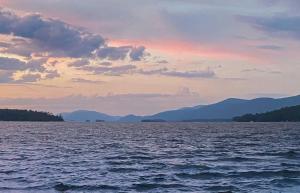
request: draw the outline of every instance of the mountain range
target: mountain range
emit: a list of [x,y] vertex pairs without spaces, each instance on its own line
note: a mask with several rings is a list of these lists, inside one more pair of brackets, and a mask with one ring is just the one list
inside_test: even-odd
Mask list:
[[220,102],[214,104],[206,105],[200,105],[193,107],[189,107],[157,113],[157,114],[146,116],[129,115],[125,116],[113,116],[93,111],[86,111],[82,110],[68,113],[61,113],[65,121],[78,121],[80,122],[88,120],[92,121],[101,120],[111,122],[111,121],[126,122],[139,122],[145,120],[183,121],[203,121],[232,120],[232,118],[246,114],[250,114],[263,113],[275,110],[286,107],[300,105],[300,95],[296,96],[276,99],[272,98],[259,98],[248,100],[244,99],[230,98]]
[[117,121],[122,117],[117,116],[113,116],[102,113],[97,112],[95,111],[80,110],[76,111],[68,113],[63,113],[61,114],[65,121],[72,121],[79,122],[92,121],[92,122],[99,121],[103,121],[112,122]]

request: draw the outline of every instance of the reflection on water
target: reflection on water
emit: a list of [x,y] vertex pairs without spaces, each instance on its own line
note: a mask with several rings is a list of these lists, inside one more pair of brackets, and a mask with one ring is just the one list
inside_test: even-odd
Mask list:
[[141,123],[132,124],[96,123],[0,123],[0,192],[115,192],[229,192],[290,192],[300,193],[300,124],[296,123]]

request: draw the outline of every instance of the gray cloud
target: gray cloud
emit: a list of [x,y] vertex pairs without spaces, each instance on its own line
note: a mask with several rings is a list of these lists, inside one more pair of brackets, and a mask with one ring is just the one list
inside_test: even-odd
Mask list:
[[207,70],[203,71],[188,71],[184,72],[176,71],[168,71],[161,73],[164,75],[177,77],[188,78],[214,78],[215,76],[215,72],[214,72],[210,70]]
[[130,52],[131,48],[130,46],[123,46],[121,47],[110,47],[100,48],[102,49],[98,50],[97,55],[99,58],[111,60],[124,60],[128,54]]
[[136,47],[130,46],[123,46],[121,47],[108,47],[100,48],[97,52],[97,56],[102,59],[115,60],[123,60],[127,57],[129,56],[129,58],[133,61],[141,61],[144,57],[147,54],[145,50],[147,49],[143,46]]
[[0,9],[0,33],[5,34],[14,34],[12,35],[30,39],[34,41],[42,48],[52,51],[57,51],[71,57],[76,57],[89,56],[94,51],[104,44],[104,40],[101,36],[92,34],[74,27],[58,20],[50,19],[46,19],[38,14],[34,14],[26,15],[22,17],[17,15],[12,12]]
[[11,45],[8,43],[4,42],[0,42],[0,47],[5,48],[7,48]]
[[216,76],[215,72],[209,69],[202,71],[180,71],[170,70],[166,68],[163,68],[159,69],[146,71],[144,70],[138,70],[137,72],[141,74],[148,75],[160,75],[176,77],[185,78],[215,78]]
[[25,74],[20,78],[22,79],[17,80],[13,79],[13,76],[14,72],[12,71],[0,71],[0,83],[14,84],[27,83],[37,82],[37,81],[42,79],[41,75],[39,74],[35,74],[29,73],[30,74]]
[[87,59],[78,59],[80,60],[76,60],[76,61],[69,64],[68,65],[68,66],[75,67],[79,67],[88,66],[90,63],[91,62]]
[[138,46],[140,47],[132,47],[131,50],[130,54],[129,54],[131,59],[134,61],[138,61],[142,60],[142,58],[146,55],[145,50],[147,49],[143,46]]
[[[13,58],[4,57],[0,57],[0,72],[1,77],[0,79],[0,83],[20,83],[31,82],[35,82],[42,79],[41,73],[46,73],[45,78],[46,79],[52,79],[60,76],[58,72],[55,70],[47,70],[43,65],[43,64],[48,61],[45,59],[31,60],[27,62],[24,62],[20,60]],[[30,73],[24,74],[20,80],[15,80],[12,78],[13,74],[17,72],[18,71],[24,71],[26,70],[30,71]]]
[[95,84],[100,84],[104,83],[104,81],[94,80],[85,79],[81,78],[73,78],[71,81],[75,83],[80,83]]
[[291,10],[296,10],[298,9],[300,5],[300,1],[298,0],[260,0],[257,2],[259,2],[263,4],[269,6],[267,7],[273,6],[277,6],[286,7],[290,9]]
[[30,60],[30,61],[26,63],[25,68],[26,69],[31,70],[29,71],[34,71],[43,72],[47,69],[42,65],[45,64],[47,61],[47,59],[43,58],[42,59],[32,60]]
[[57,70],[52,70],[50,71],[48,70],[46,71],[47,73],[45,77],[47,79],[52,79],[60,77],[60,75]]
[[76,68],[78,69],[90,72],[96,75],[104,74],[105,75],[115,76],[119,76],[127,74],[132,74],[153,75],[158,75],[174,77],[187,78],[215,78],[216,76],[215,72],[210,69],[199,71],[193,70],[195,71],[181,71],[171,70],[167,68],[162,68],[151,70],[138,69],[137,66],[129,64],[130,65],[116,66],[83,66]]
[[274,45],[259,45],[261,46],[256,46],[256,48],[266,50],[271,50],[278,51],[284,49],[283,47]]
[[166,60],[159,60],[155,63],[162,64],[167,64],[170,63]]
[[12,35],[16,37],[26,38],[26,40],[18,39],[9,45],[2,43],[2,47],[6,48],[5,52],[18,54],[23,56],[30,57],[33,53],[37,54],[42,52],[46,52],[51,56],[64,56],[76,58],[87,57],[92,57],[95,51],[98,57],[102,59],[115,60],[124,60],[127,56],[134,61],[138,61],[142,59],[145,54],[145,46],[135,47],[131,46],[113,47],[107,46],[105,40],[100,35],[96,35],[58,20],[45,18],[38,14],[28,14],[24,16],[19,16],[11,11],[8,11],[0,8],[0,34]]
[[242,72],[247,73],[262,73],[277,74],[281,74],[282,72],[274,70],[265,70],[254,68],[250,69],[246,69],[242,70]]
[[[129,46],[115,47],[108,46],[105,41],[100,35],[96,35],[70,25],[59,20],[45,18],[38,14],[29,14],[20,16],[11,11],[0,8],[0,34],[7,35],[10,39],[8,42],[1,42],[1,53],[14,54],[27,57],[27,63],[16,58],[0,57],[0,70],[2,70],[2,74],[1,82],[32,82],[44,79],[52,79],[60,76],[57,70],[47,70],[44,64],[47,63],[48,58],[52,56],[59,57],[65,57],[82,58],[68,65],[69,66],[93,72],[95,74],[103,74],[117,76],[130,73],[136,67],[132,65],[128,65],[113,67],[109,61],[99,62],[101,66],[95,67],[90,66],[90,59],[104,59],[112,61],[130,59],[133,61],[139,61],[146,55],[145,50],[146,48],[142,46],[138,47]],[[29,73],[25,74],[21,80],[15,81],[11,76],[18,71],[26,71],[28,69]],[[33,55],[43,59],[32,60]]]
[[19,70],[23,70],[27,67],[25,67],[26,63],[21,61],[17,59],[5,57],[0,57],[0,70],[12,70],[14,71]]
[[15,37],[13,38],[7,42],[6,41],[7,45],[2,51],[4,53],[14,54],[29,58],[34,54],[37,55],[38,53],[36,52],[43,52],[47,51],[37,45],[31,41],[24,38],[21,38]]
[[17,59],[13,58],[4,57],[0,57],[0,70],[16,71],[20,70],[21,71],[23,70],[38,71],[40,72],[45,71],[45,67],[42,65],[47,61],[46,59],[32,60],[28,61],[27,63]]
[[13,73],[9,71],[0,71],[0,83],[9,83],[14,80],[12,78]]
[[17,83],[27,83],[36,82],[42,79],[41,75],[39,74],[27,74],[23,75],[21,80],[14,81]]
[[86,66],[79,68],[79,69],[91,72],[94,74],[98,74],[96,75],[102,74],[114,76],[118,76],[131,73],[136,69],[136,66],[132,65],[124,65],[122,66]]
[[251,25],[255,28],[262,31],[274,36],[281,37],[288,37],[298,39],[300,39],[300,16],[283,16],[263,17],[242,16],[238,16],[239,20],[250,24]]
[[113,64],[110,62],[101,62],[100,65],[105,66],[111,66]]

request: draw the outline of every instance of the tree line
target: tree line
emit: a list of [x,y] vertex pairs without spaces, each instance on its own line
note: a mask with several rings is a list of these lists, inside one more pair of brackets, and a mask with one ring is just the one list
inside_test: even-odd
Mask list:
[[248,114],[241,116],[233,118],[233,121],[240,122],[300,122],[300,105],[297,106],[287,107],[277,110],[265,113],[257,114]]
[[0,121],[20,121],[39,122],[60,122],[64,121],[61,115],[54,115],[48,112],[41,112],[29,110],[25,110],[9,109],[0,109]]

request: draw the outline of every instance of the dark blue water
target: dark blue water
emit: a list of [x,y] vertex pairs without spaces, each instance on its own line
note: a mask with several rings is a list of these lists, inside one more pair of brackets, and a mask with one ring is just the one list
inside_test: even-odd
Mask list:
[[116,124],[101,123],[97,124],[61,123],[0,123],[0,192],[14,192],[18,193],[27,192],[163,192],[204,192],[234,192],[273,193],[277,192],[300,193],[300,124],[292,123],[159,123]]

